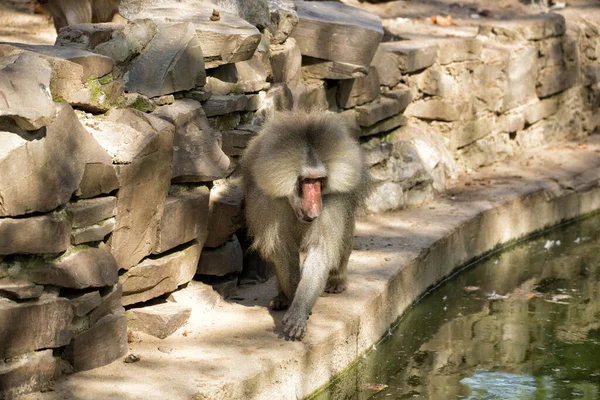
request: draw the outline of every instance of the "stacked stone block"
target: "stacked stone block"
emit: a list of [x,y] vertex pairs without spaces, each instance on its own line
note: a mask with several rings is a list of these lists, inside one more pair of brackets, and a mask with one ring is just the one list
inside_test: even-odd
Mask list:
[[[526,150],[584,136],[600,127],[600,15],[549,14],[508,21],[482,22],[477,36],[423,36],[393,28],[394,41],[382,42],[383,28],[379,17],[334,1],[261,0],[206,3],[202,1],[122,0],[121,13],[129,22],[70,26],[60,31],[55,47],[0,43],[0,326],[0,398],[46,388],[62,372],[94,368],[121,358],[127,351],[127,326],[163,338],[175,332],[191,316],[213,307],[218,299],[214,289],[227,298],[240,282],[265,280],[271,268],[247,249],[239,161],[249,141],[260,132],[260,125],[281,110],[308,109],[337,113],[363,145],[375,185],[366,205],[367,212],[381,212],[427,202],[459,173],[521,154]],[[211,19],[216,7],[220,18]]]

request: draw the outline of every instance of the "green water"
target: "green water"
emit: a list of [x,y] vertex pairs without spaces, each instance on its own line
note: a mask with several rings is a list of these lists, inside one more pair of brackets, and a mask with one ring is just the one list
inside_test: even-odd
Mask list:
[[438,287],[407,312],[395,328],[352,368],[339,376],[324,390],[310,398],[319,400],[332,399],[536,399],[588,399],[600,400],[600,214],[584,220],[559,227],[473,264]]

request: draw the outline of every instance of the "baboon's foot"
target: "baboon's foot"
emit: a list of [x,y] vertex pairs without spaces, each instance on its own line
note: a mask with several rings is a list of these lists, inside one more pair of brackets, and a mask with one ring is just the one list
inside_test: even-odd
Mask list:
[[286,296],[283,292],[280,292],[271,300],[269,305],[272,310],[284,310],[288,308],[289,306],[289,302]]
[[307,328],[307,316],[302,314],[288,311],[284,316],[282,320],[283,332],[286,337],[291,340],[299,341],[303,339],[306,334]]
[[327,283],[325,290],[326,293],[334,293],[332,294],[340,293],[344,291],[346,287],[346,281],[344,278],[334,277],[330,277]]

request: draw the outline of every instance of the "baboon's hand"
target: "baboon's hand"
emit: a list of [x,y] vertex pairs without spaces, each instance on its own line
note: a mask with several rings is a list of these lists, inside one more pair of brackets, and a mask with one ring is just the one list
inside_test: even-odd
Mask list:
[[282,320],[283,327],[283,331],[286,337],[292,340],[296,340],[300,341],[305,336],[307,328],[306,329],[307,316],[292,312],[288,311],[284,316]]

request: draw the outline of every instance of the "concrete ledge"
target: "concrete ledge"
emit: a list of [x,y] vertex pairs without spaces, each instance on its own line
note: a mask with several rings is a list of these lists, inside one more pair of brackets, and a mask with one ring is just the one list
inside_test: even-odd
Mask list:
[[564,221],[600,209],[600,135],[586,139],[586,144],[570,143],[554,150],[539,150],[531,158],[510,164],[489,167],[460,178],[444,197],[422,207],[389,214],[368,216],[359,221],[355,246],[350,265],[349,289],[342,294],[323,297],[317,302],[309,322],[309,333],[303,342],[287,342],[277,337],[283,312],[269,312],[266,307],[275,290],[271,282],[239,290],[235,302],[221,302],[211,311],[195,310],[188,324],[163,341],[140,334],[141,342],[130,343],[130,351],[141,356],[141,361],[131,364],[116,362],[108,366],[70,376],[56,383],[54,392],[27,395],[24,399],[95,398],[144,399],[297,399],[308,395],[362,354],[387,331],[389,327],[419,296],[462,264],[487,252],[502,244]]

